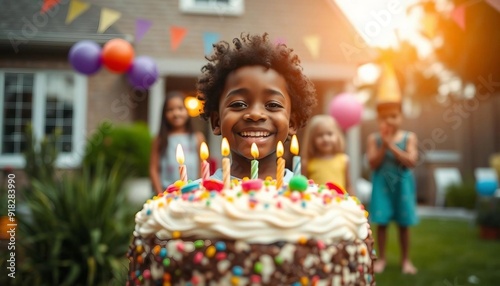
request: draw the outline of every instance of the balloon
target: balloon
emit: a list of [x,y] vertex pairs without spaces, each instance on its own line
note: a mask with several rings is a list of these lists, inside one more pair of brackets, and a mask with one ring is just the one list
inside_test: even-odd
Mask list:
[[476,190],[479,195],[484,196],[491,196],[495,194],[497,187],[497,182],[492,180],[485,180],[483,181],[477,181],[476,184]]
[[331,100],[329,107],[330,115],[335,118],[339,125],[344,131],[355,125],[359,123],[361,119],[362,111],[363,107],[361,103],[357,101],[354,95],[347,93],[342,93]]
[[140,89],[147,89],[154,84],[158,77],[158,70],[154,60],[149,57],[145,56],[141,56],[136,58],[135,58],[133,62],[131,67],[127,73],[128,80],[133,87]]
[[102,64],[101,57],[101,47],[96,43],[92,41],[84,40],[76,43],[72,46],[69,52],[68,58],[70,63],[74,69],[83,74],[88,75],[92,74],[96,72],[100,69]]
[[102,59],[103,63],[110,71],[118,73],[122,73],[127,71],[130,67],[132,63],[134,56],[134,49],[130,43],[122,39],[117,38],[109,41],[104,45],[102,52]]

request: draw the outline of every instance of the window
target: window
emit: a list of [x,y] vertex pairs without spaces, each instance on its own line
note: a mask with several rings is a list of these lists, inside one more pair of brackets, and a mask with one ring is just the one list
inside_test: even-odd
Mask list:
[[80,163],[85,140],[85,128],[84,124],[86,116],[86,78],[71,72],[59,71],[50,71],[36,72],[21,70],[0,70],[0,106],[4,106],[0,111],[0,166],[24,167],[24,158],[22,154],[26,147],[26,143],[23,134],[26,124],[31,122],[33,126],[33,131],[37,139],[42,139],[45,134],[51,134],[57,128],[61,133],[57,146],[60,154],[56,163],[58,167],[75,167]]
[[179,0],[179,6],[181,11],[187,13],[203,14],[218,15],[222,16],[225,15],[230,15],[235,16],[242,15],[244,11],[244,0]]

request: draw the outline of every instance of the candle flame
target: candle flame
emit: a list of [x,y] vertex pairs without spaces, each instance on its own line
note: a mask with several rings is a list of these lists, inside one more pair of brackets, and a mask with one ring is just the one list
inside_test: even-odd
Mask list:
[[203,160],[207,160],[209,156],[209,152],[207,144],[204,142],[202,142],[200,148],[200,158]]
[[293,135],[291,142],[290,150],[294,155],[298,155],[299,153],[299,148],[298,141],[296,135]]
[[257,146],[255,142],[253,144],[252,142],[251,149],[251,154],[253,157],[255,159],[259,157],[259,151]]
[[225,157],[229,156],[230,151],[229,144],[227,138],[224,137],[222,140],[221,146],[221,150],[222,156],[226,156]]
[[277,157],[282,157],[284,153],[284,147],[282,142],[280,140],[277,145]]
[[176,154],[176,159],[179,164],[182,165],[184,164],[184,154],[181,144],[179,144],[177,145]]

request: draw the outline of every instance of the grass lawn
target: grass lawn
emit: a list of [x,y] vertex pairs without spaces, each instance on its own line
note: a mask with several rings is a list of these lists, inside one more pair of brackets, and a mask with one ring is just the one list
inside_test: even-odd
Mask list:
[[421,285],[430,286],[434,285],[447,286],[486,285],[500,285],[500,240],[481,240],[478,235],[478,227],[469,222],[453,220],[433,219],[425,218],[416,226],[411,228],[411,245],[410,256],[419,271],[415,276],[401,274],[400,261],[400,251],[396,224],[391,224],[388,231],[387,266],[384,272],[376,275],[377,286],[394,285]]

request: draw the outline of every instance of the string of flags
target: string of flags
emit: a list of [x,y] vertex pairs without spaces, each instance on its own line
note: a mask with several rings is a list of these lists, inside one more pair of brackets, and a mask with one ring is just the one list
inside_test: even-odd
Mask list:
[[[102,7],[97,32],[102,34],[122,17],[122,13],[113,9]],[[66,16],[65,23],[69,25],[88,10],[91,6],[91,4],[81,0],[71,0],[68,7],[68,11]],[[184,39],[188,33],[188,28],[177,26],[170,26],[170,50],[175,51],[181,46]],[[313,59],[317,59],[320,53],[321,39],[318,35],[312,34],[304,37],[303,42]],[[455,7],[451,13],[451,17],[463,31],[466,27],[466,9],[470,4],[465,3]],[[136,19],[135,34],[135,39],[136,43],[142,40],[153,24],[149,19],[140,18]],[[204,32],[203,37],[204,51],[206,55],[212,53],[212,44],[216,42],[220,39],[220,34],[213,32]],[[59,4],[61,0],[44,0],[41,8],[40,13],[45,13]],[[500,11],[500,0],[483,0],[499,13]],[[275,44],[286,43],[286,38],[279,37],[274,40]],[[478,1],[473,1],[469,3],[475,3]]]

